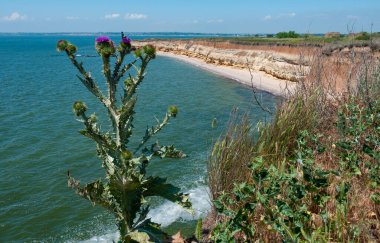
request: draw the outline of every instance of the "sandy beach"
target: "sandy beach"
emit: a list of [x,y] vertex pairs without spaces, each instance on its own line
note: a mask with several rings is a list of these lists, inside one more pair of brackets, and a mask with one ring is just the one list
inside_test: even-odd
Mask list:
[[262,72],[252,71],[252,78],[248,69],[240,69],[226,66],[210,64],[205,62],[204,60],[184,55],[175,54],[167,52],[158,51],[157,54],[160,56],[164,56],[176,59],[180,61],[185,62],[205,70],[212,72],[216,74],[236,81],[243,84],[247,85],[251,87],[252,85],[256,88],[270,93],[277,96],[285,96],[292,90],[296,87],[296,83],[294,82],[278,79],[272,77]]

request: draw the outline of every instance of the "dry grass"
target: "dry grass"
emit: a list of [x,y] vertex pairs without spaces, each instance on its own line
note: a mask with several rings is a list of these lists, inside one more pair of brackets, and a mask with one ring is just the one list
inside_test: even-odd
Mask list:
[[216,142],[209,158],[208,167],[208,182],[212,195],[212,199],[216,199],[222,191],[230,191],[233,189],[234,183],[240,183],[245,181],[249,175],[248,167],[247,166],[251,161],[253,155],[254,139],[252,127],[247,115],[239,116],[236,111],[233,111],[231,117],[226,133]]

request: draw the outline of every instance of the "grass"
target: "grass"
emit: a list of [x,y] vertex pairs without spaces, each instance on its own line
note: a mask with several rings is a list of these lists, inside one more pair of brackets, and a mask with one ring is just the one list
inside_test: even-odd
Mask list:
[[[311,44],[322,45],[330,43],[350,43],[354,41],[358,41],[362,40],[363,42],[367,40],[352,36],[347,36],[347,35],[339,37],[329,37],[314,35],[301,35],[296,38],[279,38],[275,36],[273,37],[259,37],[253,36],[231,37],[224,37],[218,38],[219,37],[203,38],[201,39],[205,39],[217,41],[229,40],[227,41],[238,42],[244,44],[266,43],[281,44]],[[380,38],[380,34],[374,33],[376,34],[372,34],[372,39],[376,40]]]
[[[239,117],[237,113],[233,112],[230,120],[230,124],[224,136],[223,136],[216,142],[209,158],[208,169],[208,183],[212,193],[212,198],[215,199],[219,197],[222,191],[232,191],[233,187],[232,179],[237,183],[244,182],[248,176],[247,165],[244,161],[248,161],[252,158],[254,150],[253,149],[254,145],[252,137],[254,136],[252,130],[252,124],[249,122],[248,115],[244,115],[243,117]],[[219,162],[223,161],[223,163]]]
[[256,37],[250,36],[246,37],[242,37],[202,38],[193,41],[205,41],[215,45],[221,46],[230,45],[237,45],[249,47],[256,46],[274,46],[279,47],[283,46],[292,47],[310,47],[323,48],[323,53],[326,55],[331,55],[333,51],[340,50],[338,51],[348,48],[350,49],[354,47],[370,47],[374,51],[380,50],[380,34],[376,33],[371,36],[370,40],[362,40],[358,37],[347,36],[337,37],[329,37],[309,35],[302,35],[298,38]]
[[371,57],[355,63],[355,71],[345,92],[338,93],[327,89],[323,67],[313,74],[286,102],[280,104],[271,124],[251,124],[247,115],[240,118],[234,115],[226,132],[215,145],[209,160],[209,183],[212,194],[217,222],[211,236],[214,242],[252,242],[258,240],[269,242],[358,242],[380,241],[380,76],[380,70],[377,60]]

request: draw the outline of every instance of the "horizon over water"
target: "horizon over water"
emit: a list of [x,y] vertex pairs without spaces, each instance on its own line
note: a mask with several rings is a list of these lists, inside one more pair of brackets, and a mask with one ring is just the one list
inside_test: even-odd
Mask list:
[[[89,114],[96,112],[100,119],[103,131],[110,130],[104,108],[86,89],[76,77],[77,71],[71,64],[65,54],[56,52],[55,47],[57,40],[66,39],[78,46],[80,55],[96,55],[94,48],[95,36],[25,35],[0,35],[0,122],[0,167],[0,242],[24,241],[53,242],[108,242],[117,237],[117,230],[113,216],[101,207],[92,207],[90,203],[77,195],[67,185],[67,170],[83,184],[103,177],[104,173],[100,161],[96,156],[95,143],[78,133],[84,125],[77,121],[71,109],[74,102],[80,99],[87,104]],[[205,215],[210,206],[206,181],[207,167],[206,163],[208,154],[213,143],[225,128],[232,108],[237,106],[243,111],[248,110],[255,121],[265,119],[263,112],[254,105],[251,90],[245,86],[190,65],[165,57],[159,56],[148,66],[147,75],[137,93],[138,97],[135,120],[135,128],[131,146],[138,143],[144,133],[146,126],[155,125],[155,118],[161,119],[169,105],[178,105],[180,114],[159,134],[151,140],[152,144],[157,140],[163,144],[173,144],[187,154],[188,158],[180,160],[153,160],[147,170],[149,174],[167,177],[169,182],[180,187],[183,192],[189,192],[196,213],[194,218],[175,205],[160,199],[151,200],[152,210],[149,215],[155,221],[172,231],[182,227],[192,227],[193,220]],[[101,60],[97,57],[78,57],[104,91],[105,87],[101,72]],[[270,105],[276,102],[277,98],[267,93],[263,93],[263,102]],[[131,36],[132,40],[159,37],[152,35]],[[215,117],[219,123],[216,129],[211,129],[211,122]],[[112,38],[117,44],[119,36]],[[179,38],[175,34],[169,38]]]

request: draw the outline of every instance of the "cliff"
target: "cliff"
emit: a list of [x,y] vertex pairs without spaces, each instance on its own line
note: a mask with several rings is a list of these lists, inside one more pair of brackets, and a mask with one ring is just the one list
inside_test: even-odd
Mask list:
[[286,47],[267,47],[263,46],[259,47],[234,45],[228,45],[220,43],[214,43],[205,41],[189,40],[160,40],[148,41],[150,40],[141,42],[145,44],[153,44],[159,52],[164,52],[191,57],[204,60],[207,63],[217,65],[232,67],[239,69],[246,69],[250,67],[252,71],[260,71],[278,79],[286,80],[296,82],[304,78],[309,72],[309,61],[305,60],[305,56],[300,48]]

